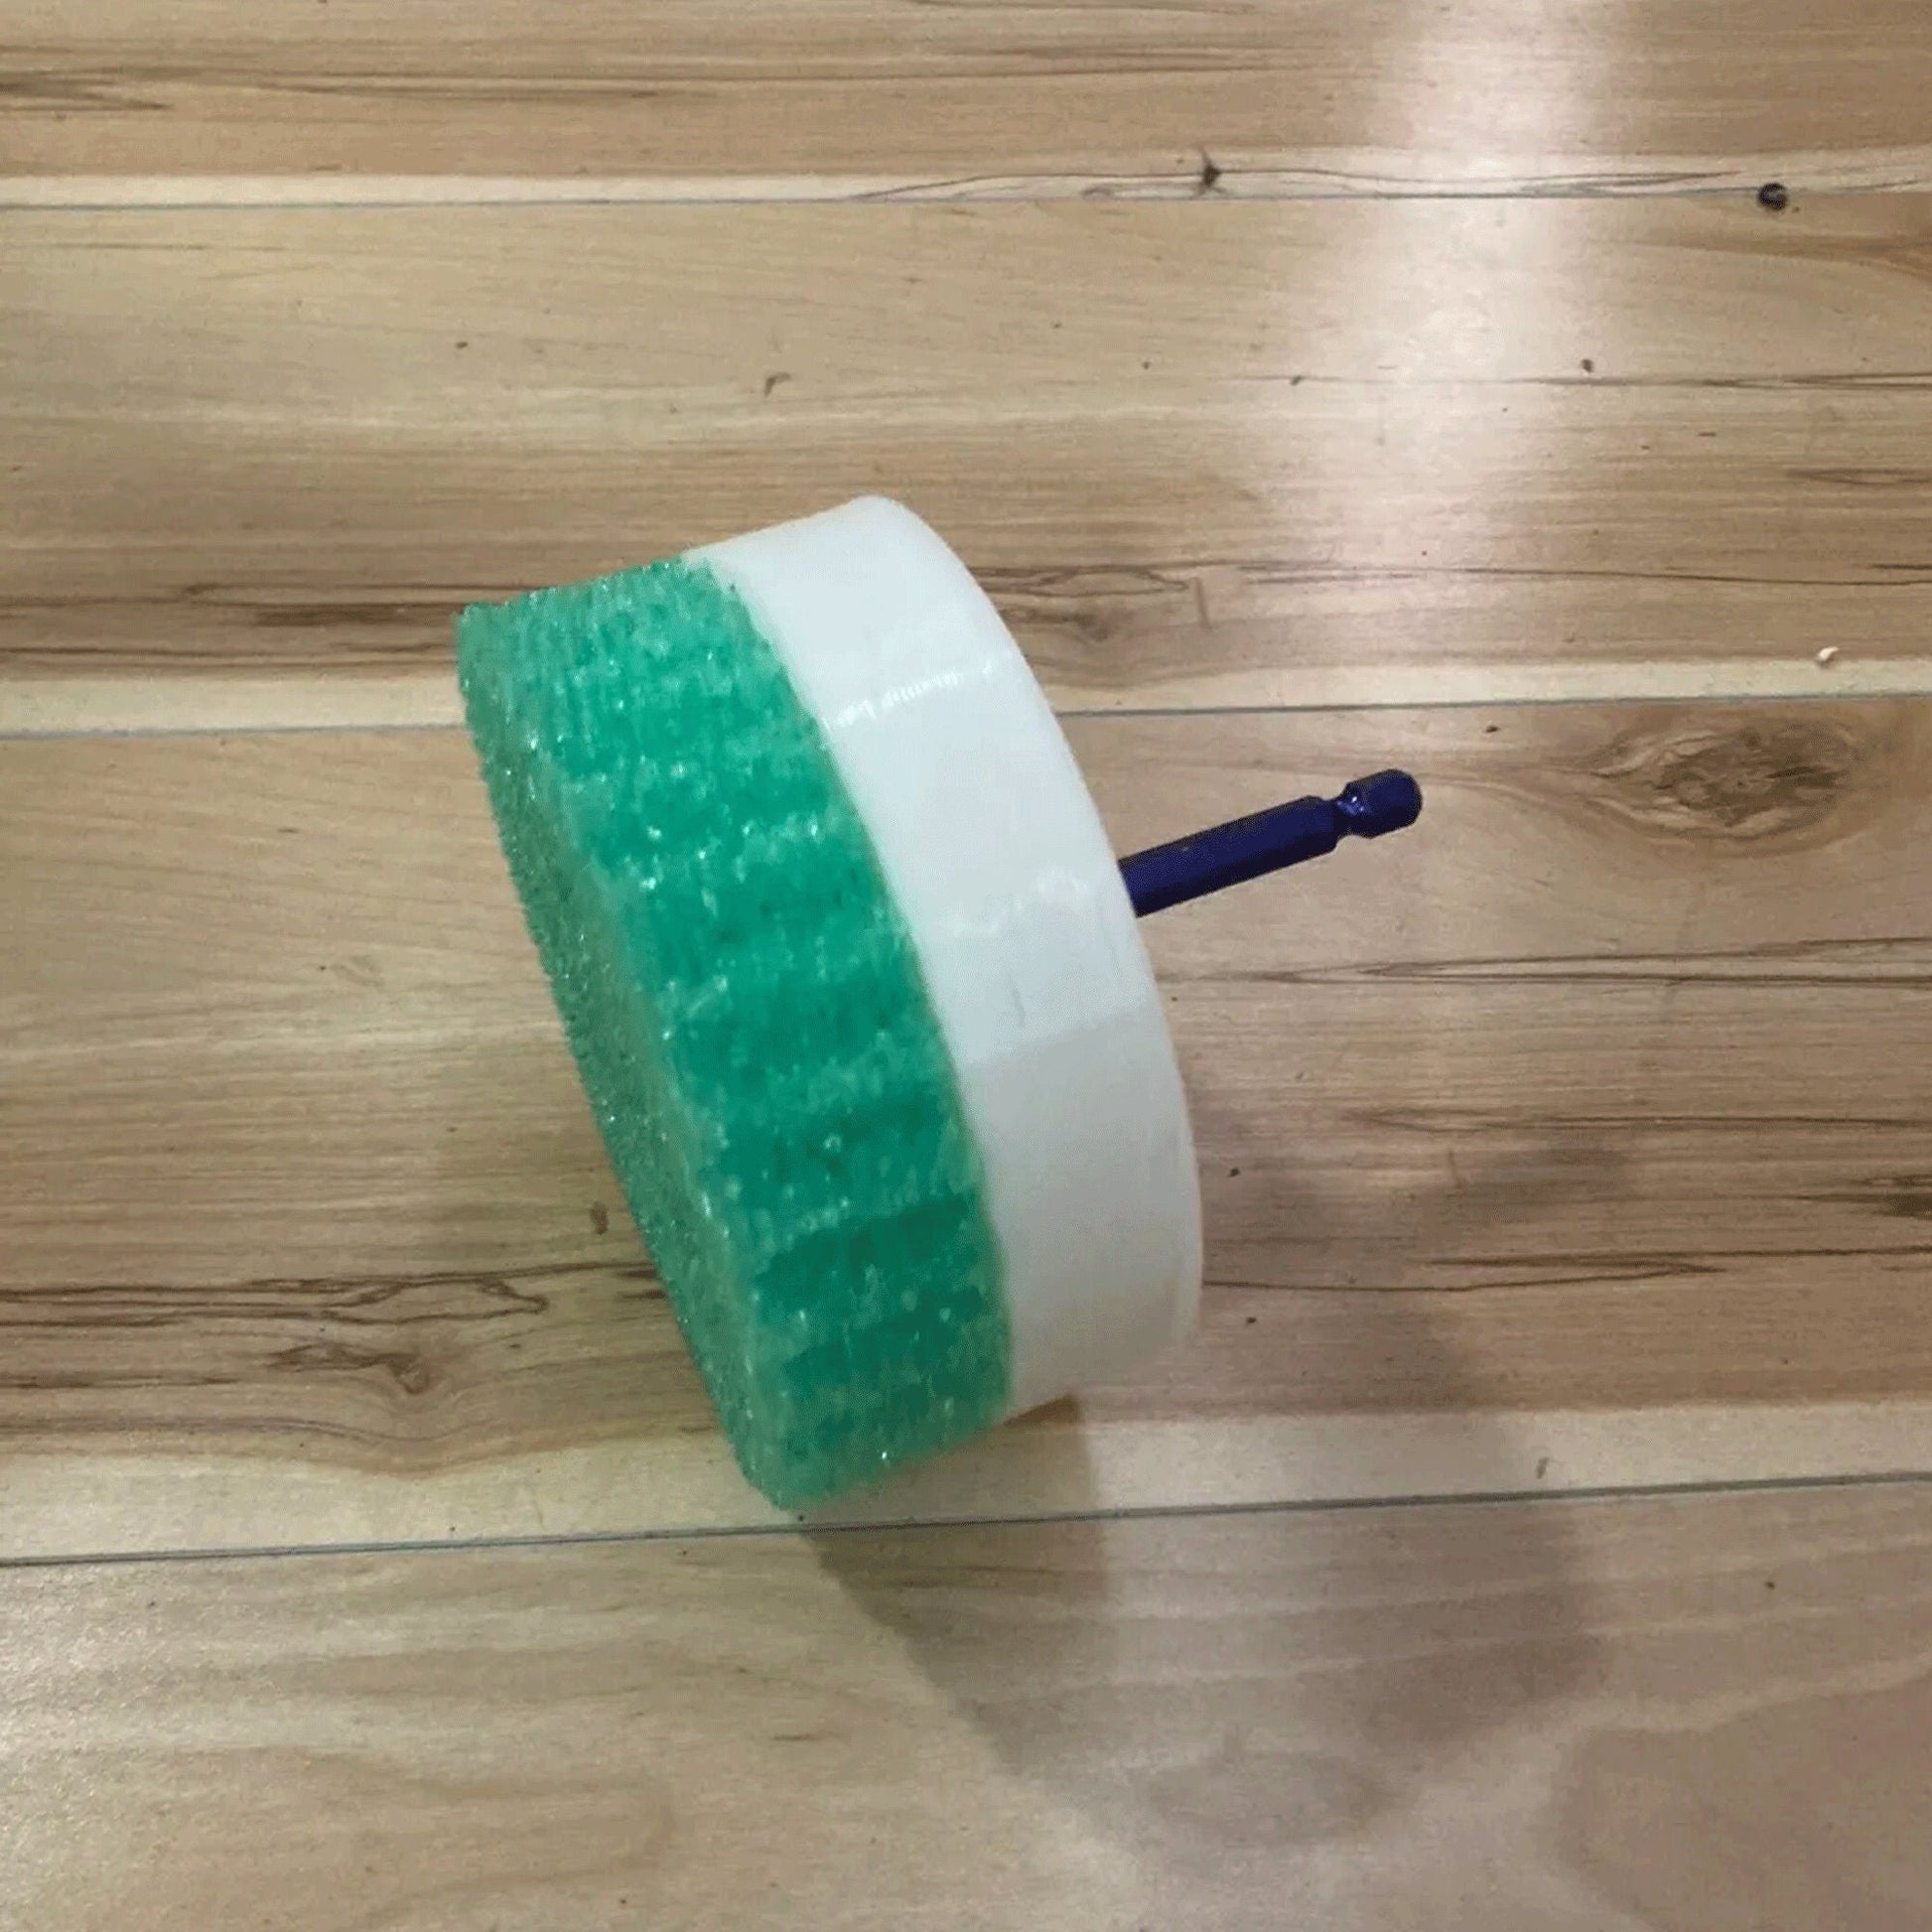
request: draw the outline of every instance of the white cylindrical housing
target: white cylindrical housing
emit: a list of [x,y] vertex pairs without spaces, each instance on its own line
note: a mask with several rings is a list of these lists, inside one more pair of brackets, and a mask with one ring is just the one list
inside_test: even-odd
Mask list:
[[984,1166],[991,1218],[1002,1252],[1012,1340],[1011,1407],[1015,1413],[1120,1374],[1192,1325],[1201,1274],[1200,1197],[1191,1131],[1159,993],[1111,846],[1049,706],[999,614],[952,550],[909,509],[870,498],[693,552],[740,595],[820,724],[910,932]]

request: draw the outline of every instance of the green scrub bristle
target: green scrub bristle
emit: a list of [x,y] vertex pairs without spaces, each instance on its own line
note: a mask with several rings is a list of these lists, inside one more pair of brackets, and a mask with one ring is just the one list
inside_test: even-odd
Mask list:
[[743,603],[702,564],[677,561],[467,612],[458,626],[465,703],[509,864],[607,1146],[743,1470],[774,1502],[794,1507],[980,1432],[1006,1411],[1010,1371],[1007,1308],[978,1156],[910,937],[824,736]]

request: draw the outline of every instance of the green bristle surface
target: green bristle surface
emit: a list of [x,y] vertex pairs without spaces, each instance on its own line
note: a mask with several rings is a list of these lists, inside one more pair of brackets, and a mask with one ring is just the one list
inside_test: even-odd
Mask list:
[[976,1150],[911,940],[821,730],[743,603],[705,566],[676,561],[465,613],[458,625],[462,690],[506,856],[609,1151],[743,1470],[775,1503],[796,1507],[975,1434],[1006,1412],[1010,1341],[999,1256]]

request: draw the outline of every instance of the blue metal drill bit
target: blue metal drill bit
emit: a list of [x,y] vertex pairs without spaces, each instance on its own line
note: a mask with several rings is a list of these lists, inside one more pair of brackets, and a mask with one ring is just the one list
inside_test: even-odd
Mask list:
[[1414,776],[1393,768],[1351,782],[1333,800],[1311,796],[1273,807],[1136,854],[1122,861],[1121,870],[1136,914],[1142,916],[1327,854],[1345,837],[1375,838],[1414,825],[1422,809],[1422,792]]

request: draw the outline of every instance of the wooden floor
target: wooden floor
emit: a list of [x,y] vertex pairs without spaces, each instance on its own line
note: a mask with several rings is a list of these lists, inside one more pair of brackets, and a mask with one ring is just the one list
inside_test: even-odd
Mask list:
[[[1921,0],[169,0],[46,6],[0,33],[0,1926],[9,1931],[585,1932],[645,1927],[1333,1928],[1335,1932],[1905,1932],[1932,1925],[1932,14]],[[1203,1156],[1209,1280],[1200,1336],[1155,1365],[805,1525],[776,1517],[734,1475],[581,1101],[459,731],[447,630],[465,601],[606,569],[878,488],[925,511],[983,576],[1048,687],[1122,847],[1398,761],[1430,792],[1417,833],[1152,924]]]

